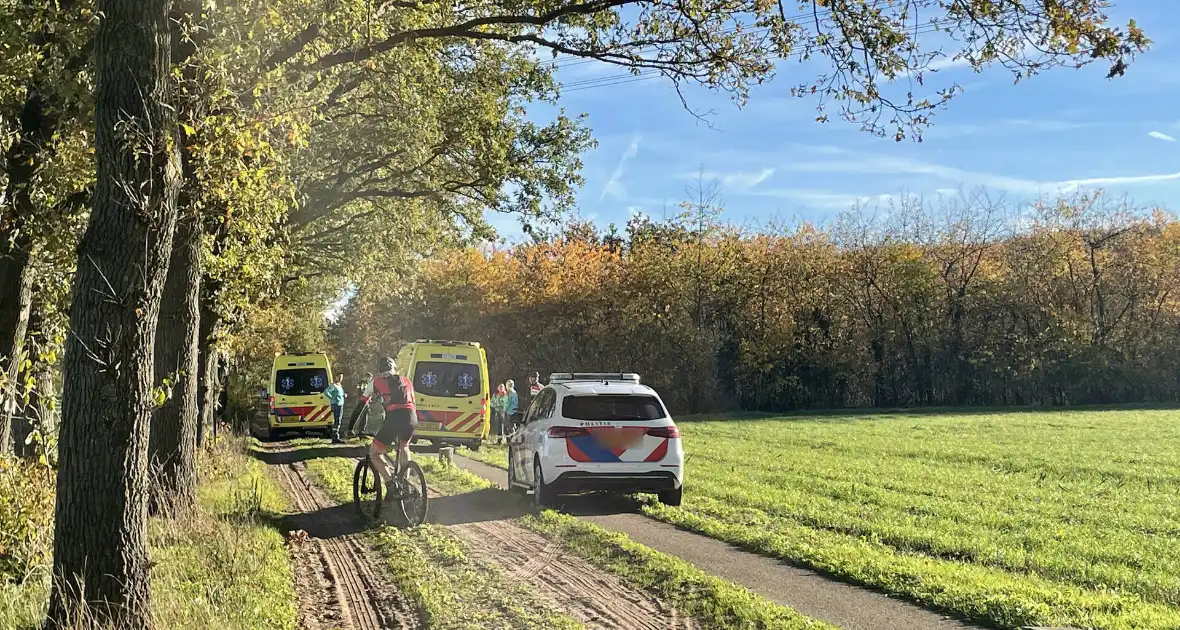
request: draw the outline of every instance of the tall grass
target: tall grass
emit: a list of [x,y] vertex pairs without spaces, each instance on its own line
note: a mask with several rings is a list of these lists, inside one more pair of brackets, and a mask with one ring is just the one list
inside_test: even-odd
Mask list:
[[[288,504],[279,487],[265,474],[264,465],[247,456],[242,441],[226,437],[215,442],[199,459],[198,505],[194,511],[153,518],[149,524],[152,569],[153,618],[160,630],[253,630],[257,629],[294,630],[296,611],[289,559],[281,532],[274,526]],[[0,630],[23,630],[38,627],[45,615],[49,588],[50,558],[42,550],[24,549],[22,555],[43,559],[18,580],[10,576],[0,581]],[[52,496],[49,492],[48,512],[38,513],[41,530],[29,539],[39,545],[52,545]],[[80,630],[91,628],[85,614],[78,612],[75,625]],[[31,476],[23,482],[27,493]]]

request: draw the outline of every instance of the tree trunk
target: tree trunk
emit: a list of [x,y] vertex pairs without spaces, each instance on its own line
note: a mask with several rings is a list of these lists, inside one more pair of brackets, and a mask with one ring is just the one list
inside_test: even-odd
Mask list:
[[148,560],[146,467],[149,423],[156,404],[153,392],[155,335],[177,216],[176,199],[180,175],[175,113],[172,103],[169,17],[172,0],[100,0],[96,9],[103,16],[95,37],[93,61],[96,78],[95,150],[97,181],[89,223],[78,248],[78,268],[74,277],[64,372],[63,407],[55,516],[53,581],[47,621],[50,630],[69,627],[72,615],[82,609],[100,623],[121,628],[152,627]]
[[204,448],[206,436],[212,425],[213,407],[212,403],[216,398],[216,365],[218,352],[215,345],[216,336],[219,329],[219,319],[214,307],[213,291],[208,280],[203,277],[201,286],[198,359],[198,411],[196,432],[198,448]]
[[[46,433],[46,423],[52,410],[50,403],[53,397],[53,366],[34,360],[33,368],[28,375],[35,379],[34,386],[20,412],[13,417],[12,428],[13,453],[21,457],[35,457],[38,450],[34,444],[28,443],[30,434],[36,430],[41,432],[43,437]],[[43,299],[34,299],[30,309],[25,340],[25,345],[30,359],[39,355],[39,349],[36,345],[38,339],[44,340],[46,335],[46,305]],[[39,296],[44,295],[41,287],[35,287],[31,293]]]
[[29,263],[29,239],[22,234],[18,234],[14,243],[4,234],[0,234],[0,454],[9,453],[13,443],[12,424],[17,407],[19,369],[27,331],[32,298],[32,276]]
[[[157,381],[171,380],[172,397],[156,412],[149,439],[149,466],[154,475],[150,508],[153,513],[177,514],[189,510],[196,501],[196,456],[199,310],[201,271],[201,220],[193,202],[198,183],[188,142],[181,146],[183,184],[178,196],[179,215],[164,291],[155,357]],[[173,62],[182,67],[182,79],[187,87],[178,103],[178,115],[181,121],[199,119],[205,109],[200,105],[201,91],[193,83],[196,78],[196,65],[189,62],[198,45],[206,40],[208,31],[200,17],[205,13],[197,0],[175,0],[171,23],[174,30],[171,39]],[[183,35],[189,19],[197,20],[197,32],[190,38]]]
[[[39,431],[42,438],[53,433],[56,428],[56,410],[53,403],[55,394],[54,369],[52,365],[42,363],[37,365],[34,376],[36,380],[35,387],[26,406],[26,415],[30,420],[32,429]],[[44,441],[40,447],[36,443],[26,446],[23,455],[27,457],[36,457],[41,454],[51,457],[51,453],[45,452]]]
[[200,262],[200,234],[196,217],[185,217],[178,224],[170,261],[157,333],[155,374],[157,382],[171,381],[172,396],[155,414],[150,433],[149,446],[149,466],[154,476],[153,480],[151,508],[153,513],[178,513],[188,510],[195,503],[196,493],[197,389]]

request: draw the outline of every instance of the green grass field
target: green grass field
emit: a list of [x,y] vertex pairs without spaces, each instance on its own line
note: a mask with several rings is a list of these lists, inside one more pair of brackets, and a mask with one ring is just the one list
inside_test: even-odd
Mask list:
[[[1107,629],[1180,629],[1180,411],[1064,411],[995,413],[858,415],[681,422],[687,452],[685,504],[679,510],[647,503],[648,515],[757,551],[998,626],[1061,625]],[[486,449],[478,458],[503,465],[503,451]]]

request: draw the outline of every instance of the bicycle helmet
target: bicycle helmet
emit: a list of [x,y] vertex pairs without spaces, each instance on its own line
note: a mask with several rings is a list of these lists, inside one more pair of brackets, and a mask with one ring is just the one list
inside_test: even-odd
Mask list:
[[388,357],[384,357],[377,360],[375,364],[375,373],[381,373],[388,372],[392,373],[396,371],[396,364],[393,358]]

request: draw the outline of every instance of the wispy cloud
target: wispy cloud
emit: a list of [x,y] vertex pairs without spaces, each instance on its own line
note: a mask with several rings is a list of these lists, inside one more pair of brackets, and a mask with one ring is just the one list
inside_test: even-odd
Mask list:
[[1175,142],[1176,138],[1164,133],[1157,131],[1150,131],[1147,135],[1150,137],[1160,140],[1170,142]]
[[726,190],[741,192],[746,192],[769,178],[775,173],[775,169],[770,167],[750,172],[721,172],[707,171],[695,173],[682,173],[679,178],[693,180],[699,178],[716,181]]
[[621,156],[611,176],[604,187],[599,200],[603,200],[608,194],[613,197],[621,200],[626,198],[626,190],[620,181],[624,175],[627,163],[637,155],[639,146],[639,136],[634,134],[628,146]]
[[1175,173],[1157,174],[1134,176],[1123,176],[1101,177],[1054,182],[1050,185],[1055,185],[1064,191],[1070,191],[1082,188],[1122,185],[1130,185],[1151,184],[1174,180],[1180,180],[1180,172]]
[[1089,127],[1097,126],[1098,123],[1082,121],[1059,120],[1000,119],[973,124],[935,124],[923,133],[923,138],[930,139],[987,134],[989,135],[1018,133],[1026,136],[1029,132],[1042,133],[1049,133],[1069,131]]
[[979,186],[1021,194],[1033,195],[1069,192],[1082,188],[1109,186],[1144,185],[1180,179],[1180,172],[1124,176],[1110,176],[1057,180],[1035,180],[970,170],[905,158],[858,153],[849,151],[844,154],[850,159],[800,162],[782,165],[781,170],[800,172],[829,172],[886,175],[913,175],[928,176],[958,185]]
[[795,188],[777,188],[773,189],[761,189],[751,194],[789,201],[805,206],[822,210],[841,210],[848,209],[860,203],[865,203],[873,198],[869,196],[861,196],[827,190],[822,190]]

